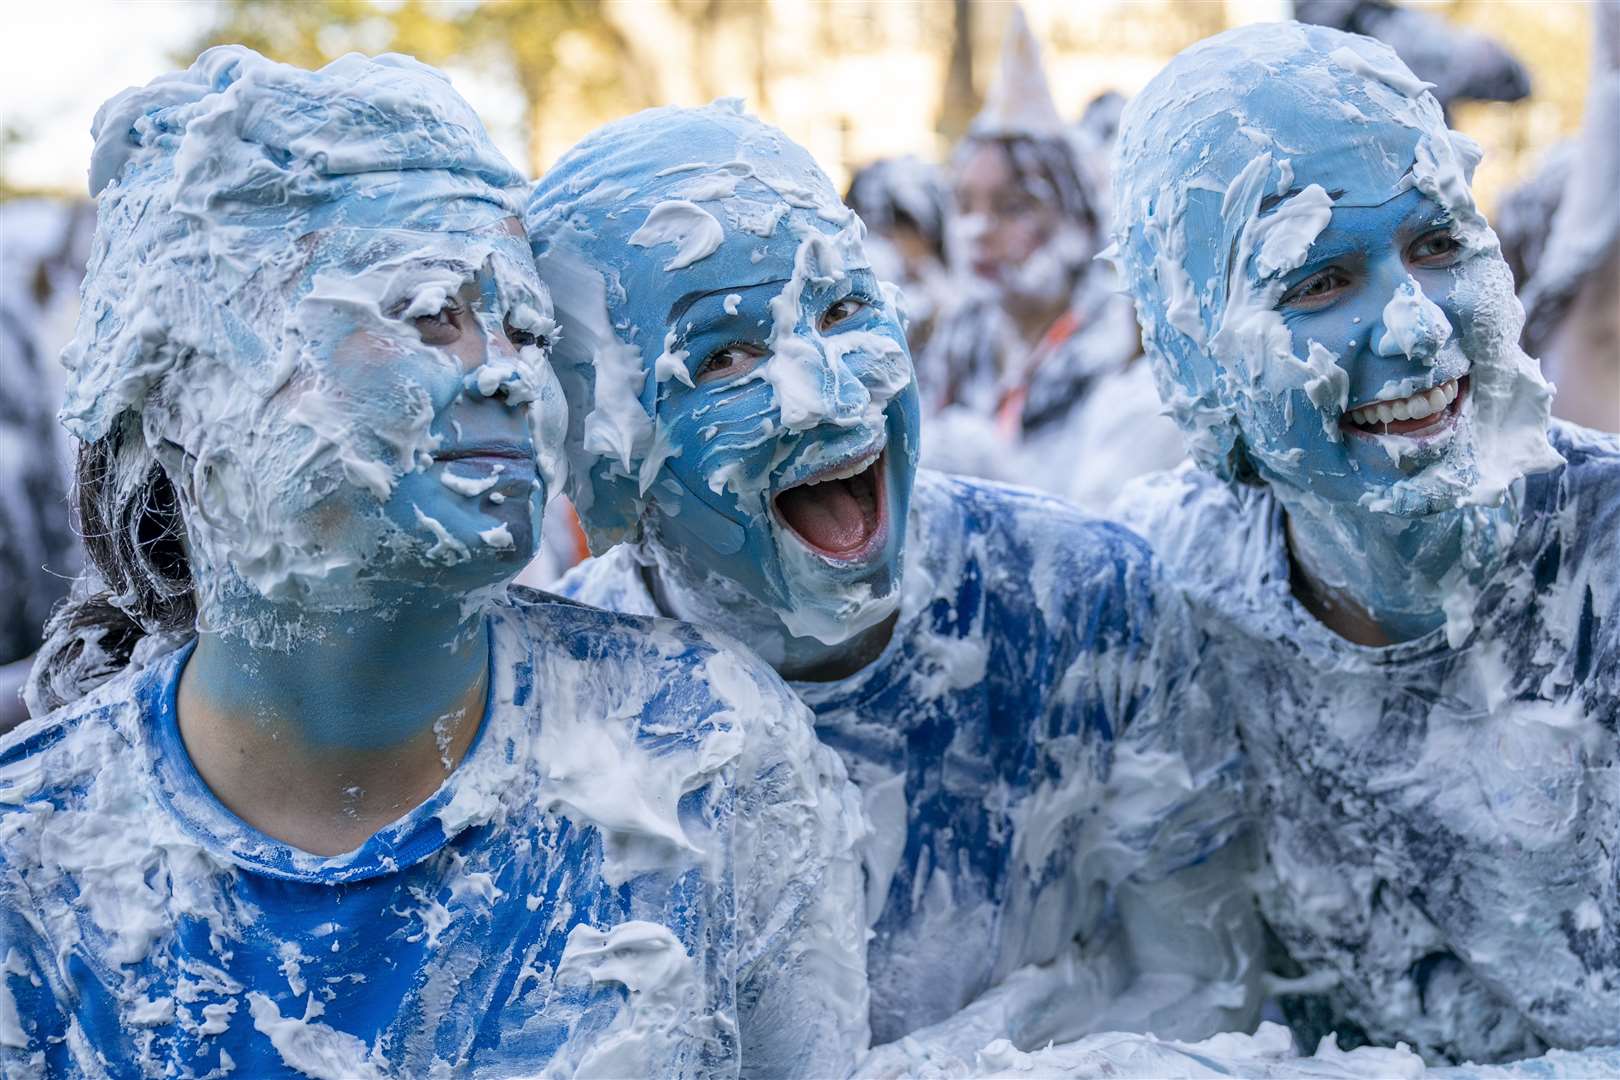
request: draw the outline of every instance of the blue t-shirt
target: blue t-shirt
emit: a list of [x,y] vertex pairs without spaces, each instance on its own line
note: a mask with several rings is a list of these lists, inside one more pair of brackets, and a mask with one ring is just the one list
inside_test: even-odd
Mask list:
[[733,1074],[822,1075],[846,1072],[865,1043],[856,799],[835,756],[816,744],[802,706],[769,670],[718,650],[695,629],[674,622],[612,615],[521,589],[491,611],[491,702],[468,756],[432,798],[349,854],[325,859],[295,850],[246,826],[215,798],[189,763],[177,728],[174,695],[189,647],[113,680],[79,702],[21,727],[0,746],[0,1056],[5,1075],[329,1076]]
[[[1429,1059],[1490,1062],[1524,1057],[1546,1048],[1620,1043],[1620,439],[1556,423],[1549,438],[1567,464],[1523,481],[1518,531],[1505,559],[1466,609],[1473,627],[1455,648],[1442,628],[1401,644],[1370,648],[1339,638],[1293,596],[1283,508],[1265,487],[1234,487],[1188,466],[1129,487],[1116,508],[1151,541],[1194,598],[1198,623],[1223,647],[1212,652],[1211,682],[1238,717],[1265,860],[1258,893],[1263,914],[1311,990],[1282,996],[1303,1046],[1337,1030],[1343,1043],[1408,1044]],[[1606,1075],[1610,1066],[1575,1062],[1571,1075]]]
[[[873,828],[863,848],[873,937],[869,947],[873,1038],[879,1044],[946,1019],[1018,967],[1053,959],[1071,940],[1098,936],[1112,915],[1113,887],[1128,878],[1156,881],[1226,845],[1240,825],[1235,746],[1229,726],[1197,691],[1200,651],[1145,545],[1131,533],[1037,492],[923,471],[918,474],[909,521],[903,598],[897,627],[883,654],[854,675],[836,682],[792,684],[814,712],[817,735],[841,755],[862,795]],[[622,546],[566,575],[558,590],[590,603],[643,614],[657,611],[637,551]]]

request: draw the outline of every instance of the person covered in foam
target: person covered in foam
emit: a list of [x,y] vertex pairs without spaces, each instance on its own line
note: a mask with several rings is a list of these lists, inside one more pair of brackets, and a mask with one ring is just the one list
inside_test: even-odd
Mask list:
[[1000,72],[986,105],[954,152],[948,170],[953,199],[945,240],[957,295],[941,314],[927,348],[918,355],[918,374],[927,418],[923,462],[933,468],[1041,487],[1095,512],[1103,510],[1129,476],[1173,466],[1185,456],[1178,431],[1161,413],[1128,299],[1120,296],[1112,267],[1093,259],[1105,242],[1107,181],[1098,168],[1106,159],[1084,134],[1062,121],[1047,84],[1037,44],[1019,8],[1014,8],[1006,31]]
[[1161,395],[1187,437],[1194,463],[1128,489],[1115,508],[1176,568],[1207,634],[1210,687],[1238,717],[1265,854],[1259,903],[1289,958],[1281,1001],[1308,1047],[1327,1029],[1345,1042],[1406,1043],[1431,1060],[1506,1060],[1553,1048],[1620,1043],[1620,787],[1620,447],[1615,438],[1548,420],[1552,390],[1518,344],[1522,315],[1495,237],[1469,192],[1478,147],[1445,127],[1437,101],[1385,44],[1325,28],[1286,23],[1234,29],[1184,50],[1125,110],[1115,166],[1115,254],[1136,305]]
[[[806,151],[727,100],[702,109],[655,109],[606,125],[574,148],[534,188],[526,218],[539,269],[555,298],[562,335],[553,357],[569,403],[570,489],[597,555],[563,578],[559,592],[615,611],[676,616],[735,636],[773,664],[815,711],[818,735],[845,759],[872,822],[865,848],[874,1040],[924,1033],[934,1064],[964,1059],[999,1034],[1032,1044],[1063,1033],[1131,1026],[1199,1035],[1247,1022],[1254,999],[1251,906],[1230,868],[1239,863],[1229,741],[1189,685],[1198,661],[1140,540],[1039,493],[918,471],[918,395],[899,317],[864,256],[863,229]],[[1048,963],[984,998],[979,996],[1025,965]],[[926,1064],[901,1055],[861,1071]]]
[[61,418],[82,444],[78,481],[95,578],[81,579],[35,672],[34,717],[0,742],[0,1070],[7,1075],[335,1076],[832,1075],[847,1071],[866,1041],[857,797],[835,755],[816,744],[806,711],[770,670],[677,623],[612,614],[505,586],[533,553],[546,491],[559,483],[565,407],[545,357],[556,328],[521,225],[521,182],[443,75],[403,56],[348,56],[310,73],[233,46],[208,50],[188,69],[116,96],[98,113],[91,181],[100,214]]

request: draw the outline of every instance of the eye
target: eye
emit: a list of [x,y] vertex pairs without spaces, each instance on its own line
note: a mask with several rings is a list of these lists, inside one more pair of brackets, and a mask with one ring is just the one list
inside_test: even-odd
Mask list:
[[1453,265],[1463,248],[1447,228],[1438,228],[1424,234],[1415,240],[1409,248],[1407,253],[1408,261],[1422,267],[1439,268]]
[[549,341],[545,338],[530,331],[521,329],[513,325],[510,321],[506,321],[503,328],[505,335],[512,344],[521,349],[530,346],[537,346],[544,352],[549,346]]
[[764,351],[756,346],[733,344],[717,350],[705,359],[695,373],[694,381],[699,384],[730,379],[751,372],[765,355]]
[[1338,296],[1351,283],[1348,274],[1336,267],[1329,267],[1299,283],[1285,293],[1278,303],[1279,307],[1289,306],[1294,307],[1315,308],[1325,306]]
[[452,300],[448,302],[434,314],[414,317],[411,321],[424,342],[431,345],[448,345],[454,343],[459,337],[464,309],[460,303]]
[[824,311],[819,321],[819,330],[825,331],[854,319],[870,306],[864,301],[852,295],[836,301]]

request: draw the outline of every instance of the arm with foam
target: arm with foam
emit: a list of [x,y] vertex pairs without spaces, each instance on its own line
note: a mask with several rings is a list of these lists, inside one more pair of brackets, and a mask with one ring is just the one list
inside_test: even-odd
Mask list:
[[760,662],[745,667],[734,654],[722,654],[710,662],[711,679],[733,710],[744,734],[744,747],[738,760],[734,841],[737,938],[739,961],[737,996],[743,1075],[751,1077],[829,1077],[847,1075],[869,1043],[865,905],[858,845],[866,830],[859,797],[838,757],[815,738],[810,711]]
[[1107,1031],[1151,1032],[1164,1039],[1202,1039],[1223,1031],[1252,1029],[1260,1011],[1262,933],[1251,890],[1252,846],[1244,826],[1239,749],[1231,718],[1220,716],[1216,668],[1202,656],[1206,642],[1193,623],[1190,609],[1151,559],[1126,560],[1123,591],[1138,633],[1099,656],[1100,678],[1112,681],[1109,720],[1118,734],[1097,828],[1089,835],[1090,856],[1114,897],[1114,916],[1090,953],[1114,957],[1124,972],[1118,992],[1099,996],[1073,992],[1062,1007],[1031,1012],[1007,1034],[1017,1046],[1029,1046]]

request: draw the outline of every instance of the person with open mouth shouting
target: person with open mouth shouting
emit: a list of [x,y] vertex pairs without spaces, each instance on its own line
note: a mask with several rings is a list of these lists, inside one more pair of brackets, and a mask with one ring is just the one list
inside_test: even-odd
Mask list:
[[1235,29],[1183,51],[1125,110],[1115,164],[1115,250],[1138,311],[1162,398],[1188,437],[1194,463],[1127,491],[1115,508],[1176,568],[1214,645],[1206,652],[1210,688],[1238,718],[1266,855],[1259,900],[1304,989],[1281,997],[1306,1047],[1327,1030],[1385,1045],[1403,1040],[1430,1059],[1508,1060],[1552,1048],[1620,1043],[1620,639],[1620,445],[1614,437],[1548,421],[1552,391],[1518,343],[1523,316],[1497,242],[1469,191],[1479,148],[1446,128],[1438,102],[1385,44],[1337,31],[1288,23]]
[[[1191,685],[1198,661],[1140,540],[1037,493],[917,471],[918,396],[896,301],[868,268],[861,225],[805,151],[728,100],[701,109],[654,109],[603,127],[572,150],[534,188],[526,218],[538,266],[555,299],[561,335],[553,358],[569,404],[570,492],[597,554],[558,585],[565,595],[614,610],[676,616],[736,637],[776,667],[816,713],[818,735],[844,757],[873,824],[865,846],[874,1040],[887,1041],[945,1022],[938,1051],[964,1058],[999,1034],[1023,1043],[1091,1030],[1146,1026],[1187,1035],[1228,1029],[1251,1020],[1253,924],[1242,888],[1229,741]],[[979,995],[1023,965],[1041,964],[990,996]],[[1148,990],[1133,976],[1150,970],[1164,976]],[[862,1072],[906,1065],[904,1054]]]

